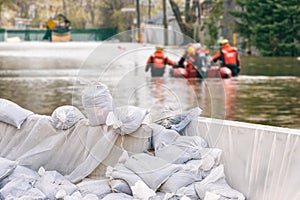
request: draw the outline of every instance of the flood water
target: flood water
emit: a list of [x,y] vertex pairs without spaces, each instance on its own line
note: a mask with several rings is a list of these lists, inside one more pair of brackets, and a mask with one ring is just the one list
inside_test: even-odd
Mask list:
[[[203,110],[202,116],[283,127],[300,129],[300,62],[293,58],[273,58],[251,57],[242,57],[242,69],[239,77],[226,80],[215,79],[197,80],[190,80],[169,77],[168,70],[163,78],[151,78],[149,73],[144,72],[145,57],[141,57],[137,52],[126,53],[126,58],[119,58],[111,62],[109,67],[96,64],[98,72],[96,73],[97,79],[108,86],[113,97],[115,106],[132,105],[148,108],[163,107],[174,110],[186,110],[198,106]],[[92,64],[87,62],[81,65],[79,60],[69,58],[64,61],[56,62],[49,58],[45,59],[20,56],[16,54],[14,58],[4,59],[4,55],[0,55],[2,59],[0,70],[0,97],[14,101],[21,106],[38,114],[50,115],[55,108],[62,105],[74,105],[82,110],[81,97],[82,91],[87,85],[82,80],[89,76],[94,77],[94,73],[86,75],[83,67]],[[50,63],[47,67],[44,63]],[[13,63],[18,60],[18,64]]]

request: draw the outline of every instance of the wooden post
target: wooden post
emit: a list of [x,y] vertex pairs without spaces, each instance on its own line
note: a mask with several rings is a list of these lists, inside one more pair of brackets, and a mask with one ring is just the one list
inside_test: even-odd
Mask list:
[[197,15],[198,19],[198,38],[200,45],[201,43],[201,22],[202,24],[201,20],[201,16],[202,12],[201,7],[201,1],[199,0],[197,5],[198,13],[198,17]]
[[168,45],[168,30],[167,15],[166,0],[163,0],[163,16],[164,32],[164,41],[165,45]]
[[233,33],[233,46],[236,47],[236,33]]
[[140,11],[139,0],[136,0],[136,5],[137,19],[137,25],[138,35],[137,33],[138,37],[137,35],[137,41],[140,42],[140,31],[141,33],[140,28]]

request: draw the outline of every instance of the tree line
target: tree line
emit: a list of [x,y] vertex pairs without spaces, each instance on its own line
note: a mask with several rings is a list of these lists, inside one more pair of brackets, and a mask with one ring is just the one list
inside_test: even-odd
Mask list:
[[[173,10],[181,30],[183,34],[187,35],[209,46],[215,45],[220,37],[228,38],[232,43],[232,37],[233,33],[237,33],[239,40],[239,47],[243,49],[256,49],[261,55],[268,56],[300,56],[300,47],[299,43],[300,39],[300,0],[189,0],[167,0],[167,7]],[[136,16],[136,12],[124,12],[121,8],[135,8],[137,0],[44,0],[0,0],[0,23],[1,27],[8,27],[14,25],[16,18],[29,18],[31,21],[31,28],[37,28],[45,24],[48,18],[59,14],[63,14],[71,21],[71,25],[74,29],[97,28],[117,28],[119,33],[130,29],[134,23]],[[150,17],[157,13],[162,12],[162,0],[139,0],[140,4],[141,17],[141,21]]]

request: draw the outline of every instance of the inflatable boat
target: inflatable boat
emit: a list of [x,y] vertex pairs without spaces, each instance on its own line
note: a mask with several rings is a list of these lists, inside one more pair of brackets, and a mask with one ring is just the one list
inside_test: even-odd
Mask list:
[[221,67],[217,66],[211,66],[210,68],[202,70],[200,72],[195,69],[196,68],[191,69],[183,68],[174,68],[170,69],[170,75],[171,77],[184,78],[218,78],[227,79],[232,77],[232,73],[230,69],[226,67],[219,68]]

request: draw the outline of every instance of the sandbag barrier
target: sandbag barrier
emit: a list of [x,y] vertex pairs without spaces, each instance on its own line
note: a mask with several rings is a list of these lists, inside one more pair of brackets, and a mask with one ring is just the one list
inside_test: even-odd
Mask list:
[[[88,119],[76,108],[71,106],[63,106],[56,109],[51,116],[42,116],[34,114],[13,103],[2,100],[3,104],[0,108],[6,114],[3,118],[12,117],[11,121],[0,120],[0,149],[0,199],[15,199],[19,198],[40,199],[145,199],[197,199],[214,200],[233,199],[240,200],[245,199],[243,194],[230,187],[226,180],[224,172],[224,166],[220,163],[222,149],[210,148],[205,140],[192,127],[190,122],[196,119],[201,113],[201,108],[195,108],[180,114],[169,113],[168,115],[132,106],[114,108],[111,96],[106,86],[99,84],[85,90],[82,100]],[[23,114],[16,119],[10,113],[11,108]],[[99,166],[104,167],[104,172],[91,176]],[[22,119],[19,125],[10,122]],[[141,135],[146,136],[140,139]]]
[[180,133],[156,123],[151,123],[150,126],[152,130],[152,148],[144,153],[137,153],[130,156],[125,149],[118,162],[113,166],[108,166],[106,170],[105,178],[97,179],[92,179],[87,177],[77,183],[73,183],[60,173],[54,170],[48,171],[41,166],[37,172],[20,165],[15,161],[11,161],[4,158],[0,158],[0,194],[2,199],[12,199],[25,197],[35,199],[134,199],[232,199],[246,199],[241,193],[233,189],[227,184],[223,166],[220,161],[222,150],[214,148],[209,148],[206,141],[201,136],[188,136],[184,130]]

